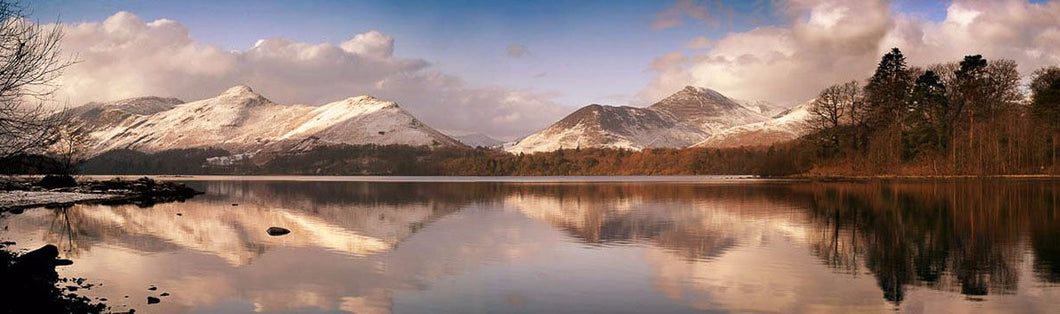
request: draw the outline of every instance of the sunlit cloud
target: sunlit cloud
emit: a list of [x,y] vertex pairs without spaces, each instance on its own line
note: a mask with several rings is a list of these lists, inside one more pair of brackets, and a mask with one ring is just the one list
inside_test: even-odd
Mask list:
[[[956,61],[968,54],[982,54],[989,59],[1003,58],[1017,60],[1024,75],[1042,66],[1060,64],[1060,2],[1032,3],[1022,0],[984,1],[955,1],[949,4],[944,20],[934,21],[896,11],[887,1],[792,0],[779,7],[789,22],[780,26],[763,26],[742,32],[730,33],[712,42],[709,49],[696,52],[676,52],[657,57],[651,67],[655,77],[640,95],[644,102],[659,99],[685,85],[694,85],[712,88],[732,97],[792,104],[811,98],[823,88],[834,83],[869,77],[882,53],[895,46],[904,51],[912,66]],[[694,39],[684,48],[691,48],[698,39]]]
[[[395,38],[377,31],[363,32],[339,44],[298,42],[283,38],[266,38],[244,50],[227,51],[216,45],[196,41],[189,30],[177,21],[162,19],[148,22],[129,12],[119,12],[102,21],[65,25],[64,51],[77,55],[80,62],[69,68],[59,80],[59,99],[71,105],[151,95],[180,98],[189,101],[212,97],[233,85],[246,84],[275,102],[319,104],[365,94],[396,101],[403,107],[432,126],[443,129],[480,132],[507,139],[523,135],[560,117],[566,110],[554,102],[555,94],[489,86],[485,87],[469,87],[462,78],[434,70],[430,62],[424,59],[401,57],[394,55]],[[526,47],[507,51],[520,56],[530,54]]]

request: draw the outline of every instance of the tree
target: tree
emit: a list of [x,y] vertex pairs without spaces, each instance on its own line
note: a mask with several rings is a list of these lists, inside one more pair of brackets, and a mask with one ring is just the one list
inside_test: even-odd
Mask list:
[[918,77],[914,84],[910,98],[910,111],[908,123],[909,127],[909,136],[906,136],[909,157],[921,155],[929,151],[936,152],[943,151],[949,140],[948,124],[949,104],[946,89],[941,77],[933,71],[929,70]]
[[57,140],[50,148],[48,152],[51,156],[59,162],[60,166],[59,173],[71,175],[76,173],[80,164],[86,160],[89,149],[89,143],[90,139],[84,130],[66,125],[59,128]]
[[967,116],[969,124],[973,123],[976,112],[976,104],[981,98],[983,87],[986,83],[985,77],[986,73],[987,61],[980,55],[967,56],[959,63],[959,67],[955,73],[955,91],[957,94],[957,101],[953,116],[955,121]]
[[901,164],[902,152],[902,144],[903,118],[908,109],[908,98],[911,88],[911,73],[907,68],[905,58],[899,48],[894,48],[883,56],[874,74],[869,80],[865,87],[865,98],[868,108],[868,125],[874,140],[869,143],[869,150],[873,167],[878,170],[884,170],[889,165],[897,167]]
[[42,151],[56,141],[58,134],[58,128],[62,123],[62,115],[57,115],[48,110],[56,87],[53,82],[63,69],[74,62],[61,54],[59,45],[62,35],[58,22],[53,26],[44,26],[26,19],[19,4],[0,0],[0,160],[5,160],[14,156]]
[[1058,148],[1060,140],[1060,67],[1053,66],[1036,70],[1032,75],[1030,87],[1031,95],[1031,110],[1034,116],[1042,126],[1046,128],[1050,135],[1051,148],[1050,152],[1051,160],[1051,165],[1057,166],[1057,160]]
[[882,129],[890,126],[895,123],[900,123],[902,114],[906,111],[906,101],[910,91],[911,83],[910,72],[907,68],[904,56],[898,48],[894,48],[884,55],[879,63],[876,71],[865,87],[865,95],[870,111],[870,121],[875,129]]
[[860,113],[855,111],[860,111],[861,91],[857,80],[845,83],[834,85],[823,90],[813,102],[809,111],[812,115],[811,124],[816,133],[824,135],[835,151],[840,151],[841,147],[841,126],[853,123],[855,117],[859,117]]

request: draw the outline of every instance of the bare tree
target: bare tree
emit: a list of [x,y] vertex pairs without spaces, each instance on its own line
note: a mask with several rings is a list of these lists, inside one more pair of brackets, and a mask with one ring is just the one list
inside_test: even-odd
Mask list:
[[63,115],[55,113],[50,109],[56,107],[51,103],[57,86],[53,84],[63,69],[72,64],[73,60],[64,56],[59,49],[63,33],[58,23],[48,26],[27,20],[20,4],[9,1],[0,0],[0,160],[5,160],[18,155],[41,152],[56,141],[59,135],[59,128],[63,123]]
[[77,169],[86,158],[88,153],[90,140],[87,133],[83,129],[65,124],[58,128],[58,133],[57,140],[50,148],[48,152],[51,157],[58,161],[61,168],[59,170],[60,174],[67,174],[71,175],[77,173]]
[[813,115],[811,122],[815,130],[829,137],[834,149],[840,150],[840,126],[851,124],[861,119],[863,109],[860,104],[861,100],[861,89],[857,81],[853,81],[831,86],[823,90],[814,101],[809,111]]

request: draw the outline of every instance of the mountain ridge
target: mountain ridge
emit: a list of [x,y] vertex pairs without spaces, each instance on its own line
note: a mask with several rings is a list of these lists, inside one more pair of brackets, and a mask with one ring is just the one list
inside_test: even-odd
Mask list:
[[505,150],[514,153],[529,153],[554,150],[562,148],[595,147],[603,148],[638,149],[661,147],[683,148],[704,140],[714,133],[730,127],[768,120],[758,109],[749,108],[736,101],[708,88],[687,86],[673,94],[647,107],[611,106],[593,104],[580,108],[553,124],[520,140]]
[[176,98],[146,97],[131,98],[105,103],[91,103],[71,109],[71,124],[89,136],[89,156],[116,149],[130,149],[149,153],[174,149],[197,148],[221,148],[236,154],[255,153],[280,146],[278,142],[312,140],[312,146],[343,144],[394,144],[437,147],[464,145],[427,125],[392,102],[365,95],[352,97],[318,106],[275,103],[244,85],[236,85],[213,97],[185,103]]

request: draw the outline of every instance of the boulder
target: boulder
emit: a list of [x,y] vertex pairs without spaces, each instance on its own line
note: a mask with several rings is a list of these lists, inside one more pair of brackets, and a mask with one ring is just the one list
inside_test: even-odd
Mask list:
[[68,175],[47,175],[38,182],[39,186],[46,189],[52,189],[73,187],[77,186],[77,182],[72,176]]
[[271,227],[266,230],[266,232],[271,236],[280,236],[285,235],[290,233],[290,230],[286,229],[287,228],[275,227]]

